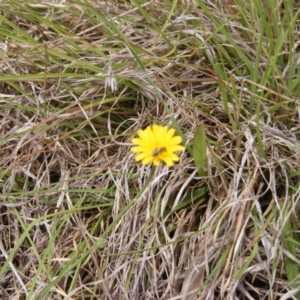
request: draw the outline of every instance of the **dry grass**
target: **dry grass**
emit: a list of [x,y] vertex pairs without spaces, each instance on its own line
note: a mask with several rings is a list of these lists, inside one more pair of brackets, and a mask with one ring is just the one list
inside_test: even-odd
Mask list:
[[[8,299],[216,299],[300,299],[299,284],[300,138],[299,65],[300,10],[296,1],[199,1],[149,1],[141,5],[138,1],[25,1],[10,0],[1,3],[0,88],[0,299]],[[130,140],[137,130],[155,122],[174,126],[186,141],[187,149],[181,156],[181,162],[171,169],[161,166],[156,169],[136,164],[130,151]],[[204,124],[207,138],[208,156],[207,176],[199,176],[195,167],[191,149],[195,131],[199,124]]]

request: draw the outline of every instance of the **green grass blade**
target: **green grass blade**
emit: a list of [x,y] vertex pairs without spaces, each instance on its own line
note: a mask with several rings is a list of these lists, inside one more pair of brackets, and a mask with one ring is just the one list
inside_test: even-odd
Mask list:
[[[282,236],[284,248],[294,257],[297,257],[297,248],[299,247],[299,243],[293,239],[294,233],[297,229],[296,223],[294,222],[292,214],[285,223],[282,230]],[[285,268],[287,273],[287,277],[291,287],[294,289],[299,289],[299,291],[293,296],[299,300],[300,298],[300,292],[299,284],[300,278],[299,267],[298,263],[289,256],[285,255]],[[282,204],[283,214],[287,214],[288,213],[285,206]]]
[[207,176],[208,170],[207,171],[208,166],[207,155],[207,142],[205,130],[203,123],[197,127],[194,137],[193,146],[193,156],[196,168],[198,169],[198,174],[203,177]]

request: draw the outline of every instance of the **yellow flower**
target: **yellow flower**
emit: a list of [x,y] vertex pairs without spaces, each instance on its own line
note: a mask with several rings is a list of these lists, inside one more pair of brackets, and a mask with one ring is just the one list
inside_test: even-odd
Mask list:
[[155,124],[150,126],[149,126],[144,130],[138,130],[138,134],[139,138],[133,138],[132,143],[136,145],[131,148],[131,152],[137,153],[135,160],[138,161],[142,161],[142,164],[145,165],[153,162],[154,166],[158,166],[160,162],[163,162],[169,166],[173,166],[174,162],[179,161],[179,157],[174,153],[177,151],[181,151],[185,148],[180,144],[182,141],[182,137],[174,135],[175,133],[175,129]]

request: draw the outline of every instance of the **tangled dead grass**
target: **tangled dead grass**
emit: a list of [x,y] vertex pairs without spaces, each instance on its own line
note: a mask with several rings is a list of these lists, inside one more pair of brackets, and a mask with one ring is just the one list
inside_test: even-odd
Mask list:
[[[295,296],[300,277],[289,283],[286,265],[300,261],[299,250],[288,243],[298,240],[299,220],[299,96],[293,93],[283,94],[286,69],[279,76],[279,91],[248,79],[245,65],[237,57],[234,63],[240,72],[232,68],[229,57],[221,56],[219,47],[225,43],[227,36],[221,31],[214,34],[216,24],[209,16],[226,25],[232,39],[250,60],[256,60],[256,41],[242,24],[234,20],[235,6],[225,0],[222,7],[206,3],[211,12],[210,16],[193,1],[179,1],[169,22],[165,23],[172,5],[167,2],[149,2],[134,8],[130,4],[95,2],[34,3],[25,5],[10,1],[1,4],[7,38],[1,42],[1,112],[0,184],[1,188],[0,241],[0,293],[1,299],[264,299],[291,299]],[[137,166],[129,150],[130,140],[137,130],[153,122],[170,124],[170,118],[175,119],[189,144],[198,125],[205,124],[208,141],[208,176],[204,178],[198,176],[188,149],[174,168],[159,166],[150,181],[151,167]],[[228,81],[216,72],[215,64],[226,65],[229,74]],[[263,77],[268,57],[261,56],[257,78]],[[296,80],[300,62],[295,62],[295,73],[288,75]],[[154,30],[159,19],[162,32]],[[258,104],[251,108],[253,97]],[[195,23],[204,27],[195,30]]]

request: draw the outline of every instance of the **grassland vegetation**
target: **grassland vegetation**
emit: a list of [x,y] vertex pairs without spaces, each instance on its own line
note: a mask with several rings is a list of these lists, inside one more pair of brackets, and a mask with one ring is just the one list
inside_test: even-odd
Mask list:
[[[2,300],[24,299],[58,300],[119,299],[173,299],[300,299],[299,251],[300,175],[300,14],[299,1],[281,0],[252,1],[238,0],[90,1],[86,0],[64,1],[7,0],[0,3],[0,296]],[[168,147],[161,145],[149,150],[157,166],[135,162],[132,141],[140,131],[154,124],[166,126],[180,137],[184,151],[169,159]]]

